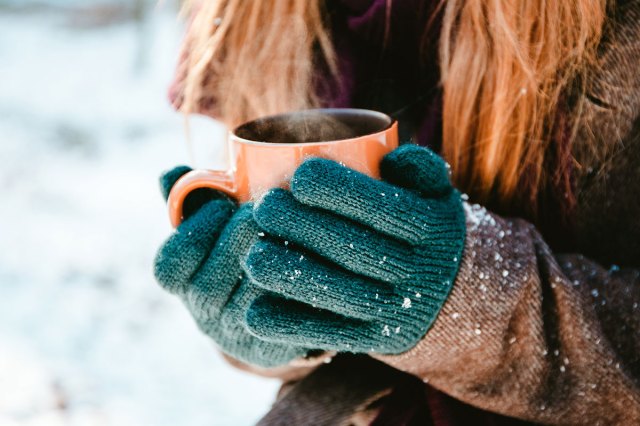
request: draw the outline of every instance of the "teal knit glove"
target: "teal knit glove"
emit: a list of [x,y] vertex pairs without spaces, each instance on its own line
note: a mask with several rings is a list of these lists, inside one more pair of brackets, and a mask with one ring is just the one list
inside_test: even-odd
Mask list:
[[[250,284],[242,272],[241,260],[258,238],[259,231],[252,215],[252,205],[246,204],[238,208],[221,193],[208,191],[197,195],[190,201],[189,210],[194,212],[178,227],[176,231],[160,248],[155,261],[155,275],[159,283],[167,290],[181,297],[201,330],[215,341],[225,353],[243,362],[264,367],[271,367],[285,364],[295,358],[306,355],[307,351],[294,345],[268,342],[249,334],[243,325],[245,313],[249,303],[266,292]],[[171,171],[161,178],[161,185],[165,198],[174,182],[189,169],[182,166]]]
[[249,307],[246,318],[249,331],[264,340],[319,349],[367,353],[398,354],[412,348],[428,331],[450,292],[461,261],[466,228],[460,193],[451,187],[446,163],[432,151],[412,145],[405,145],[386,156],[381,165],[382,175],[386,182],[376,180],[328,160],[311,159],[302,164],[295,173],[291,182],[291,192],[279,189],[271,190],[255,208],[254,215],[260,227],[271,236],[257,242],[249,252],[245,267],[253,283],[272,293],[259,296]]

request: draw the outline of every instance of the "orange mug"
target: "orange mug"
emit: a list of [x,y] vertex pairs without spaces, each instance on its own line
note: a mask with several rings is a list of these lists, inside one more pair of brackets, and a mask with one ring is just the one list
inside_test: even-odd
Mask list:
[[241,202],[255,200],[272,187],[286,187],[297,167],[308,157],[320,157],[333,160],[375,178],[379,178],[379,164],[383,156],[398,146],[397,122],[383,113],[360,109],[314,109],[264,117],[243,124],[229,132],[228,141],[229,166],[227,170],[193,170],[181,177],[171,189],[168,199],[168,204],[171,223],[176,228],[183,219],[183,205],[188,195],[195,190],[205,188],[221,191]]

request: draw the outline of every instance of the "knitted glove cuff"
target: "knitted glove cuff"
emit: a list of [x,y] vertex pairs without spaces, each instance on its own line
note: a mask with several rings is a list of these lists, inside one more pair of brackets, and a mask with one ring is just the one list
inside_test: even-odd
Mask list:
[[[416,270],[408,274],[405,285],[396,286],[396,292],[403,298],[401,308],[397,310],[397,315],[391,318],[394,323],[400,323],[405,324],[393,328],[383,328],[382,336],[395,334],[399,327],[406,327],[407,333],[398,333],[397,344],[393,345],[387,353],[394,354],[399,354],[412,348],[420,341],[432,326],[448,297],[453,287],[460,265],[464,249],[466,233],[465,215],[459,192],[455,189],[450,196],[451,202],[446,204],[437,214],[442,217],[437,223],[437,227],[430,228],[430,238],[420,246],[416,248],[416,252],[422,254],[422,261]],[[420,276],[419,282],[415,277]]]

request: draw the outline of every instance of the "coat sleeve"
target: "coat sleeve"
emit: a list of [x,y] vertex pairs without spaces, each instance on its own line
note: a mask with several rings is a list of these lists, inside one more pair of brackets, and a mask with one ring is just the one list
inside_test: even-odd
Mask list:
[[399,369],[414,374],[444,392],[462,401],[483,409],[535,422],[557,424],[640,424],[640,269],[604,268],[579,254],[553,254],[535,228],[525,221],[503,219],[478,206],[465,205],[468,231],[462,263],[451,294],[430,331],[416,347],[400,355],[376,357]]
[[[477,206],[466,205],[468,232],[462,264],[450,296],[431,329],[416,347],[402,355],[377,357],[393,366],[416,375],[453,397],[483,409],[535,422],[553,424],[640,424],[640,253],[632,235],[638,235],[637,222],[625,231],[623,222],[612,221],[615,238],[602,234],[613,230],[600,227],[602,217],[634,216],[633,211],[638,211],[638,202],[633,191],[640,173],[637,163],[639,140],[640,109],[640,75],[637,71],[640,61],[640,0],[618,1],[611,28],[600,49],[600,67],[591,84],[577,139],[594,140],[593,146],[605,146],[619,140],[620,155],[612,159],[629,173],[602,173],[603,180],[588,192],[598,196],[584,202],[589,241],[602,241],[593,251],[600,259],[613,258],[611,243],[631,248],[624,256],[631,268],[602,265],[582,255],[553,253],[534,226],[524,221],[501,218]],[[611,199],[627,197],[624,205],[611,204]]]

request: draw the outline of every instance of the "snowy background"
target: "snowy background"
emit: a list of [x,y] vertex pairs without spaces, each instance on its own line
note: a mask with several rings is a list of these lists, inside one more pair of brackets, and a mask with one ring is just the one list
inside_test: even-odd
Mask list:
[[206,337],[202,336],[179,301],[159,288],[152,278],[152,263],[156,248],[171,231],[157,185],[158,173],[180,162],[206,165],[221,142],[225,130],[211,121],[199,120],[194,123],[195,155],[188,150],[182,117],[169,108],[165,95],[172,73],[182,30],[175,1],[134,0],[0,0],[0,286],[0,425],[250,425],[266,411],[279,384],[234,370],[223,362]]

